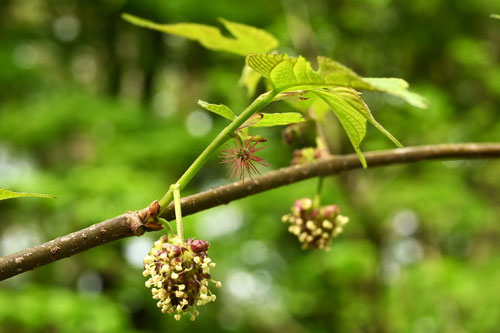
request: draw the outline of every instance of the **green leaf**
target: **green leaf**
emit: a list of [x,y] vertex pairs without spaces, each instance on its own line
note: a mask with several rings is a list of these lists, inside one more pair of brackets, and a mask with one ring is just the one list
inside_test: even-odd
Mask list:
[[362,77],[349,68],[329,58],[321,56],[317,58],[319,68],[319,72],[323,74],[325,82],[335,82],[339,86],[349,87],[358,86],[364,84]]
[[258,84],[260,81],[262,77],[260,73],[251,68],[247,65],[245,65],[242,71],[241,78],[240,76],[239,84],[246,87],[247,89],[247,95],[250,97],[254,95]]
[[376,121],[367,105],[360,97],[360,93],[355,90],[351,88],[335,88],[328,90],[326,92],[336,95],[352,106],[352,108],[363,116],[374,126],[394,143],[397,147],[402,147],[402,144],[389,132],[379,123]]
[[410,104],[417,107],[423,108],[427,107],[427,102],[422,96],[408,91],[408,83],[402,79],[390,78],[363,78],[350,69],[328,58],[322,57],[318,57],[318,61],[319,67],[317,71],[313,70],[311,65],[304,57],[292,58],[285,55],[253,53],[247,56],[246,60],[247,64],[262,75],[270,80],[274,90],[280,93],[293,90],[312,90],[324,88],[347,87],[363,90],[383,92],[397,96],[403,99]]
[[57,197],[51,195],[45,194],[28,193],[20,192],[15,192],[10,190],[4,189],[0,187],[0,201],[3,200],[14,198],[25,197],[30,197],[51,198],[55,198]]
[[294,90],[296,91],[289,91],[278,94],[272,101],[277,101],[281,100],[285,102],[289,106],[293,109],[303,114],[307,114],[311,115],[311,111],[313,113],[313,117],[316,121],[323,122],[324,115],[331,111],[329,107],[323,100],[313,93],[315,91]]
[[231,121],[235,119],[236,117],[230,108],[222,104],[210,104],[204,101],[200,100],[199,99],[198,103],[200,106],[207,110],[217,114],[227,119],[231,120]]
[[324,57],[318,57],[319,70],[324,76],[326,82],[337,82],[339,86],[349,87],[362,90],[382,92],[394,95],[400,97],[410,104],[420,108],[427,108],[428,104],[425,98],[415,93],[408,91],[409,85],[405,80],[397,78],[364,78],[345,66],[331,59]]
[[500,19],[500,15],[498,14],[491,14],[490,17],[494,19]]
[[368,107],[361,98],[359,92],[351,88],[342,88],[334,88],[314,91],[313,93],[320,97],[333,111],[346,131],[354,148],[358,154],[364,167],[366,167],[366,163],[360,149],[360,145],[366,133],[366,121],[368,121],[398,146],[402,147],[399,141],[379,123],[375,120]]
[[287,113],[262,113],[263,117],[256,123],[250,126],[255,127],[264,127],[279,126],[288,125],[294,123],[299,123],[305,121],[300,113],[292,112]]
[[256,113],[252,115],[239,127],[238,131],[239,130],[245,129],[252,126],[253,126],[259,122],[264,116],[263,113]]
[[188,39],[197,41],[202,45],[208,49],[216,51],[224,51],[244,56],[252,52],[261,52],[265,53],[277,48],[279,43],[275,37],[266,31],[246,25],[229,21],[221,18],[220,21],[225,27],[235,38],[227,37],[222,34],[219,28],[207,25],[192,23],[160,24],[128,14],[123,14],[122,18],[135,25],[160,31],[170,34],[184,37]]
[[360,149],[360,145],[366,134],[366,118],[351,104],[345,100],[338,94],[336,94],[318,90],[314,93],[330,106],[334,113],[337,117],[345,130],[364,168],[367,167],[366,161]]
[[[233,53],[240,54],[245,56],[252,52],[269,52],[277,48],[280,42],[271,34],[264,30],[243,24],[229,21],[220,17],[219,20],[231,34],[235,37],[238,42],[237,45],[232,39],[230,40],[235,45],[231,45],[234,49]],[[242,48],[246,51],[237,50],[237,48]],[[258,49],[262,51],[253,51]]]
[[293,59],[284,54],[271,54],[251,53],[246,58],[246,64],[266,78],[269,78],[271,72],[276,66],[282,62],[286,61],[289,59]]
[[328,86],[320,76],[320,75],[313,70],[309,62],[301,56],[297,58],[291,58],[285,55],[269,54],[249,54],[246,59],[247,64],[262,75],[270,80],[274,90],[278,92],[283,92],[289,90],[309,90]]
[[424,109],[428,107],[428,103],[426,99],[422,96],[418,94],[408,91],[409,84],[405,80],[397,78],[364,78],[363,81],[369,84],[369,86],[365,86],[355,87],[353,88],[383,92],[399,97],[403,99],[408,103],[416,107]]

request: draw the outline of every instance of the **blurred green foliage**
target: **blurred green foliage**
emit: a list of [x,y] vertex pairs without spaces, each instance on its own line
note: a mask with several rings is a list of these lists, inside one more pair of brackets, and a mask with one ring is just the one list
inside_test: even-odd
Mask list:
[[[500,141],[500,24],[488,15],[500,12],[500,2],[478,0],[262,1],[163,1],[4,0],[0,2],[0,186],[19,191],[56,194],[58,200],[25,199],[0,202],[0,255],[4,255],[46,241],[128,210],[140,209],[162,195],[224,125],[224,121],[197,106],[197,99],[226,104],[237,113],[250,102],[245,90],[237,85],[243,63],[240,57],[208,51],[195,43],[132,26],[119,18],[124,11],[159,22],[196,22],[215,25],[217,16],[266,29],[280,39],[280,51],[313,57],[323,54],[349,66],[364,76],[400,76],[431,101],[429,110],[418,110],[390,97],[369,93],[362,95],[379,121],[406,145],[477,141]],[[272,191],[187,217],[185,233],[211,241],[211,256],[217,263],[214,276],[224,284],[215,303],[203,307],[196,322],[176,322],[158,311],[141,274],[141,260],[159,233],[114,242],[5,281],[0,284],[0,332],[176,332],[186,330],[256,332],[496,332],[500,324],[499,250],[500,164],[497,160],[434,162],[355,171],[326,180],[324,203],[337,203],[351,221],[328,253],[302,251],[280,221],[297,198],[314,195],[315,179]],[[278,129],[258,129],[270,141],[263,154],[273,169],[289,164],[293,149],[283,147]],[[214,157],[190,185],[185,195],[229,182],[226,171]],[[391,148],[391,143],[371,128],[362,150]],[[353,152],[344,134],[332,129],[340,153]],[[291,111],[285,104],[274,103],[268,112]]]

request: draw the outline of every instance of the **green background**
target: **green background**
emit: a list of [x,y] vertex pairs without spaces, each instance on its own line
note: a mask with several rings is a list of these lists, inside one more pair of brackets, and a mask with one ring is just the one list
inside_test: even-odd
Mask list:
[[[280,51],[293,55],[302,54],[312,60],[322,54],[347,65],[364,76],[391,76],[404,78],[430,101],[430,108],[422,111],[380,94],[363,94],[376,118],[406,146],[439,143],[500,141],[500,21],[489,18],[490,13],[500,13],[500,2],[488,0],[252,1],[124,1],[2,0],[0,4],[0,186],[15,190],[56,194],[57,200],[25,198],[0,202],[0,256],[38,244],[124,212],[139,209],[161,196],[223,127],[226,121],[198,108],[197,99],[226,104],[238,113],[251,101],[243,88],[237,85],[243,63],[242,57],[208,51],[195,43],[126,24],[119,16],[123,11],[161,22],[195,22],[217,25],[218,16],[266,29],[280,39]],[[216,302],[200,308],[201,314],[194,323],[161,314],[144,283],[140,262],[161,231],[108,244],[0,283],[0,332],[213,332],[500,332],[500,162],[491,160],[434,162],[354,171],[326,179],[323,203],[336,203],[351,220],[329,252],[301,251],[299,244],[280,221],[296,199],[314,196],[315,179],[264,193],[185,218],[185,233],[211,242],[210,255],[217,265],[212,274],[224,283]],[[274,169],[289,165],[294,147],[283,146],[279,128],[256,130],[270,140],[262,154]],[[213,157],[183,193],[193,193],[231,182],[225,168]],[[364,151],[392,148],[390,141],[371,127],[362,147]],[[353,152],[344,133],[335,132],[339,154]],[[288,105],[276,102],[268,111],[291,111]]]

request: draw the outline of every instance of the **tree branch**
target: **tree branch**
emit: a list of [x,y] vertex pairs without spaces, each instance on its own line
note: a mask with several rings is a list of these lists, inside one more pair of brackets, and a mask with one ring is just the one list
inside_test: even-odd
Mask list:
[[[148,211],[152,212],[152,205],[138,212],[129,212],[65,236],[56,239],[35,247],[23,250],[0,259],[0,281],[24,272],[70,256],[109,242],[134,235],[139,236],[143,234],[147,228],[143,226]],[[182,211],[184,216],[188,215],[258,193],[318,176],[325,176],[362,167],[356,154],[339,156],[335,155],[307,165],[293,166],[270,172],[246,182],[237,182],[186,197],[182,201]],[[420,146],[366,153],[365,157],[369,167],[374,167],[436,159],[461,159],[500,158],[500,144],[491,143],[477,144],[451,144]],[[174,220],[175,216],[173,203],[171,203],[161,216],[168,220]]]
[[94,247],[122,238],[135,235],[142,235],[145,231],[138,212],[129,212],[70,234],[39,245],[35,247],[26,249],[0,259],[0,281],[21,273],[73,255],[87,250]]

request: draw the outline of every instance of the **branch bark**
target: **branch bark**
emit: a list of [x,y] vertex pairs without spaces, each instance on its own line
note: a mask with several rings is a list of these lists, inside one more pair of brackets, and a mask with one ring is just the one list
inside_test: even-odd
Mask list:
[[67,235],[42,244],[35,247],[26,249],[0,259],[0,281],[24,272],[73,255],[87,250],[94,247],[122,238],[135,235],[142,235],[145,231],[143,223],[139,217],[139,212],[129,212]]
[[[103,244],[126,237],[142,235],[146,229],[143,225],[148,208],[138,212],[129,212],[65,236],[56,239],[35,247],[23,250],[0,259],[0,280],[4,280],[21,273],[73,255]],[[186,197],[182,201],[182,211],[185,216],[268,190],[314,177],[331,175],[362,167],[358,157],[354,154],[340,156],[335,155],[310,164],[284,168],[270,172],[246,182],[237,182]],[[365,157],[369,167],[375,167],[437,159],[461,159],[500,158],[500,143],[484,143],[480,144],[470,143],[468,144],[447,144],[411,147],[366,153]],[[174,206],[172,202],[163,213],[161,217],[171,220],[175,219]]]

